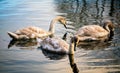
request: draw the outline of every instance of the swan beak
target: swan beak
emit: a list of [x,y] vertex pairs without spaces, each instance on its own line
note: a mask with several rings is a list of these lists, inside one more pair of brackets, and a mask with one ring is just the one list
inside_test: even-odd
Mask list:
[[67,30],[67,27],[64,23],[64,26]]

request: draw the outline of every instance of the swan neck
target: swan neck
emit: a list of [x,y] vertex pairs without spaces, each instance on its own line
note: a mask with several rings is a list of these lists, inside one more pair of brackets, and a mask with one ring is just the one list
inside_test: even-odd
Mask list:
[[74,54],[74,43],[72,43],[74,42],[70,43],[69,50],[69,54]]
[[73,66],[75,62],[74,61],[74,54],[69,54],[68,57],[69,55],[69,60],[71,67]]
[[108,26],[107,24],[106,26],[102,27],[110,33],[110,30]]
[[50,32],[53,34],[54,33],[56,20],[54,20],[56,19],[52,20],[50,24],[49,31]]
[[110,25],[106,25],[104,29],[106,29],[109,33],[108,38],[109,36],[109,40],[110,39],[113,37],[114,33],[113,29],[110,27],[108,26]]

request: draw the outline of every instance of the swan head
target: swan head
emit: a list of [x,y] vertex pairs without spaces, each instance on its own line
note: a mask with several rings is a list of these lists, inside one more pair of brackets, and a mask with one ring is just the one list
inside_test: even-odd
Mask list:
[[109,33],[109,38],[111,39],[114,34],[114,26],[111,20],[104,20],[103,23],[103,28],[107,30]]
[[65,18],[61,16],[58,16],[56,17],[52,20],[50,24],[49,30],[53,35],[54,33],[54,28],[55,26],[53,25],[57,22],[59,22],[64,25],[64,26],[67,30],[66,23],[67,25],[66,20]]
[[114,26],[111,20],[104,20],[103,22],[103,26],[107,31],[111,32],[112,31],[113,33],[114,29]]
[[61,16],[57,16],[58,21],[62,24],[63,24],[66,29],[67,29],[66,25],[67,23],[65,18]]

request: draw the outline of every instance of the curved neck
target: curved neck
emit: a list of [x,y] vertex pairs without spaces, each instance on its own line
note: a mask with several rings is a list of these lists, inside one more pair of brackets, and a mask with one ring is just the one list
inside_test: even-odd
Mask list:
[[68,55],[69,57],[70,64],[71,66],[74,65],[75,61],[74,63],[74,54],[70,54]]
[[58,21],[55,19],[51,21],[49,28],[49,33],[50,31],[53,35],[55,28],[55,23]]
[[110,29],[109,29],[108,25],[105,25],[102,27],[110,33]]
[[109,32],[109,35],[108,36],[110,40],[113,36],[114,34],[112,27],[108,27],[110,26],[108,25],[102,27]]
[[79,70],[76,63],[74,61],[74,54],[69,54],[68,57],[69,55],[69,59],[70,65],[73,71],[73,73],[79,73]]

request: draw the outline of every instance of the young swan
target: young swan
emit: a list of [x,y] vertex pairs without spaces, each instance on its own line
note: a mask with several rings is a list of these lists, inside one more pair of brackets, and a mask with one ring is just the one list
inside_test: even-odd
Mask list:
[[46,36],[49,36],[54,34],[55,24],[55,23],[59,22],[64,25],[65,28],[67,28],[66,25],[66,19],[65,18],[61,16],[58,16],[52,20],[50,24],[49,31],[46,31],[38,27],[32,26],[31,26],[18,30],[17,31],[13,33],[14,32],[8,32],[8,34],[12,39],[17,40],[29,39],[42,38]]
[[102,27],[98,25],[87,25],[80,28],[79,29],[75,35],[75,36],[78,40],[78,42],[77,43],[81,41],[84,41],[82,42],[87,41],[87,42],[94,41],[103,41],[110,40],[114,34],[114,27],[111,21],[110,20],[106,20],[103,22],[104,26]]
[[51,38],[47,38],[42,41],[41,44],[40,48],[43,50],[45,50],[49,52],[60,54],[74,54],[75,46],[75,42],[74,38],[71,38],[70,45],[63,40],[59,38],[55,37]]

